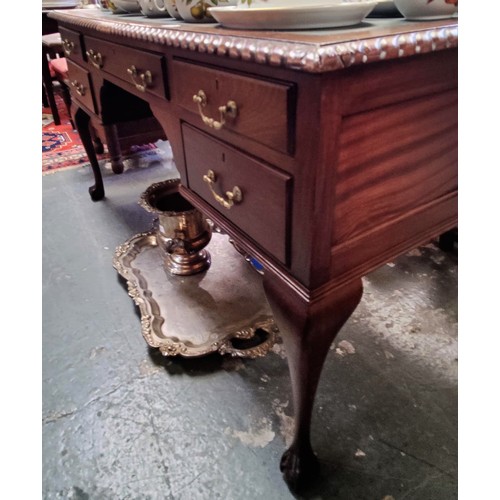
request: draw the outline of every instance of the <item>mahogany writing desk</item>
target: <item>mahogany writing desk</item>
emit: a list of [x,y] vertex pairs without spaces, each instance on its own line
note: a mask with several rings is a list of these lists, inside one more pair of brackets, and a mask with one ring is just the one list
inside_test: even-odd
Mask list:
[[[116,108],[106,104],[120,88],[146,101],[168,137],[181,178],[181,194],[231,235],[240,247],[264,263],[264,288],[284,340],[291,377],[296,427],[294,442],[284,454],[280,465],[287,481],[293,488],[314,471],[317,462],[310,443],[310,423],[315,394],[323,363],[333,338],[361,301],[363,276],[379,266],[457,225],[457,72],[458,20],[409,22],[402,19],[368,20],[353,28],[290,32],[234,31],[215,24],[190,24],[173,20],[114,15],[102,12],[75,10],[50,14],[58,21],[63,38],[73,51],[69,65],[75,109],[83,135],[86,114],[90,107],[112,114]],[[105,195],[97,166],[92,194],[95,200]]]

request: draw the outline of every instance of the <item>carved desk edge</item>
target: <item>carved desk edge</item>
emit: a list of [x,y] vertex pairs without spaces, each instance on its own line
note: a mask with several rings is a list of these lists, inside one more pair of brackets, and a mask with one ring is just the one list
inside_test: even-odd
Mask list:
[[[106,34],[117,35],[121,37],[204,53],[212,54],[270,66],[287,68],[312,73],[322,73],[377,61],[394,59],[458,47],[458,19],[452,19],[441,25],[431,27],[427,25],[417,29],[388,34],[332,43],[313,43],[295,42],[269,38],[262,32],[262,38],[248,37],[231,34],[212,33],[209,29],[199,31],[201,25],[188,25],[188,29],[176,29],[165,26],[160,27],[127,20],[113,20],[59,11],[53,11],[48,16],[77,28],[85,28]],[[196,26],[196,31],[189,31],[189,26]]]

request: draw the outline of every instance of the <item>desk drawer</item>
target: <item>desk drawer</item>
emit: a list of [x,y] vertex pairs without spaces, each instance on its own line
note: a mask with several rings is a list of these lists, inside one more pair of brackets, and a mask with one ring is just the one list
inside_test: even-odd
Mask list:
[[141,92],[151,93],[163,98],[167,95],[165,86],[164,71],[165,63],[162,55],[152,53],[138,50],[118,45],[98,39],[90,37],[85,37],[86,56],[89,63],[95,68],[110,74],[127,82]]
[[89,72],[85,69],[70,60],[67,61],[68,67],[68,75],[71,93],[72,97],[93,112],[96,113],[95,101]]
[[80,33],[70,30],[66,28],[60,27],[59,30],[60,33],[64,51],[66,58],[82,63],[84,62],[82,38]]
[[[230,146],[184,124],[182,128],[188,183],[188,187],[216,209],[225,217],[237,226],[262,247],[281,261],[287,264],[287,249],[289,209],[291,192],[291,177],[234,149]],[[226,193],[236,186],[241,189],[242,201],[226,209],[215,197],[208,183],[204,179],[210,169],[216,175],[211,188],[219,195],[228,200]]]
[[[200,107],[192,98],[202,91],[206,97],[206,104],[202,105],[201,112],[206,116],[220,122],[222,117],[219,108],[233,100],[237,107],[237,117],[227,116],[223,129],[242,135],[281,152],[292,154],[294,147],[295,119],[295,84],[254,78],[226,71],[217,70],[177,60],[172,63],[172,97],[181,107],[200,115]],[[216,130],[207,126],[207,131]],[[200,117],[200,124],[204,123]]]

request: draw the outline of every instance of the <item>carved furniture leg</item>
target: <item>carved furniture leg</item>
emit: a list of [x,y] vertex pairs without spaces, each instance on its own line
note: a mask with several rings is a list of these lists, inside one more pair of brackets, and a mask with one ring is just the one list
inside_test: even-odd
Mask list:
[[318,470],[318,461],[312,449],[310,439],[310,428],[313,405],[322,367],[333,339],[358,305],[362,295],[362,281],[358,279],[322,295],[306,297],[297,290],[292,289],[276,276],[265,273],[264,278],[264,289],[282,336],[287,356],[290,373],[295,417],[294,441],[282,457],[280,467],[286,482],[292,490],[297,490],[307,482]]
[[119,139],[117,130],[116,125],[112,124],[110,125],[105,125],[104,130],[106,137],[106,142],[108,147],[108,151],[110,155],[112,171],[116,174],[121,174],[124,170],[124,165],[122,159],[121,148],[119,143]]
[[90,118],[82,109],[77,109],[73,117],[73,120],[87,155],[92,168],[95,180],[95,184],[88,189],[92,200],[95,201],[101,200],[104,196],[104,189],[102,177],[98,160],[93,146],[92,137],[90,130]]

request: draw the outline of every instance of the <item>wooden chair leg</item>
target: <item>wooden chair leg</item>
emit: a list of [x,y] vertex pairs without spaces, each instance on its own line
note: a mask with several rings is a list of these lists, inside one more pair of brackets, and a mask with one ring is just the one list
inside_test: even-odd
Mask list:
[[47,56],[47,51],[42,47],[42,80],[43,84],[51,111],[55,125],[60,125],[60,117],[58,111],[53,89],[53,84],[50,72]]
[[44,108],[47,107],[49,107],[49,104],[46,91],[45,92],[45,87],[42,82],[42,104]]

